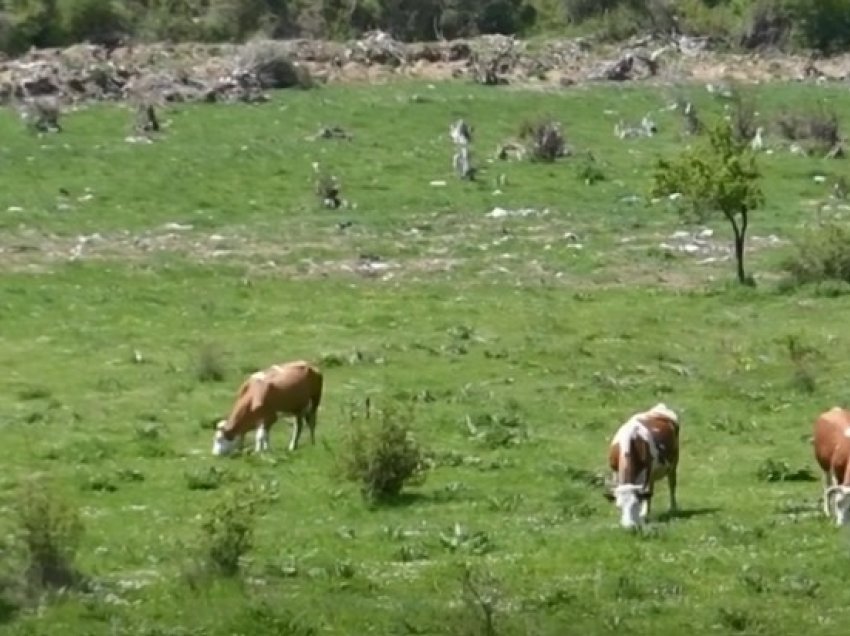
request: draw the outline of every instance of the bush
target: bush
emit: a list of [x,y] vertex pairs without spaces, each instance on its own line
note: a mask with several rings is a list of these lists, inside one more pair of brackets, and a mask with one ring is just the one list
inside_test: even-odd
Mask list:
[[554,120],[542,119],[541,120],[524,122],[520,127],[519,138],[529,143],[529,155],[533,161],[553,162],[558,158],[567,155],[566,144],[560,124]]
[[205,38],[214,41],[239,41],[252,34],[260,28],[266,12],[266,2],[262,0],[211,0],[203,21]]
[[842,139],[838,117],[835,111],[822,104],[797,111],[783,111],[779,116],[776,123],[782,136],[789,140],[803,142],[807,150],[817,150],[824,152],[831,150],[841,143]]
[[624,2],[621,0],[563,0],[564,12],[568,21],[574,23],[580,23],[586,21],[587,19],[603,15],[615,9]]
[[218,382],[223,381],[226,375],[224,358],[222,353],[215,347],[211,345],[205,345],[199,352],[195,365],[195,376],[199,382]]
[[55,46],[63,40],[58,24],[55,2],[51,0],[20,0],[12,5],[5,3],[11,17],[11,21],[14,25],[14,32],[11,36],[11,51],[16,52],[24,51],[31,46],[41,47]]
[[15,504],[15,513],[18,529],[17,538],[24,549],[25,557],[25,579],[31,591],[72,587],[82,583],[82,577],[75,565],[75,557],[83,532],[83,527],[78,511],[42,483],[31,482],[21,491]]
[[792,283],[796,284],[819,283],[827,281],[838,281],[850,283],[850,233],[847,227],[831,222],[816,230],[810,231],[797,242],[795,253],[785,260],[782,267],[788,274]]
[[757,115],[757,108],[754,99],[750,96],[743,95],[737,90],[733,90],[733,102],[731,116],[732,131],[736,141],[746,143],[753,139],[756,134],[758,126]]
[[220,634],[273,634],[279,636],[316,636],[319,632],[317,628],[306,622],[299,616],[293,614],[278,603],[262,599],[258,600],[252,599],[242,605],[235,615],[226,620],[221,630],[216,632]]
[[792,29],[792,17],[785,3],[780,0],[757,0],[750,9],[739,38],[739,43],[743,48],[750,49],[765,47],[782,47],[786,44]]
[[799,44],[805,47],[819,50],[825,53],[835,53],[850,45],[850,0],[819,0],[815,2],[808,0],[788,0],[788,8],[795,26],[795,35]]
[[240,559],[253,548],[253,537],[257,500],[251,496],[241,497],[235,492],[230,492],[211,509],[202,523],[201,556],[202,571],[231,578],[240,572]]
[[123,10],[123,6],[114,0],[59,0],[57,7],[59,27],[62,33],[63,39],[68,42],[76,42],[87,40],[94,42],[102,42],[110,40],[127,29],[129,17]]
[[390,502],[399,495],[404,487],[411,483],[421,483],[425,477],[423,452],[407,428],[400,422],[398,413],[392,408],[379,411],[377,423],[369,418],[360,422],[353,421],[346,454],[343,458],[341,468],[343,476],[350,481],[358,483],[364,499],[371,503],[383,503]]
[[184,477],[189,490],[217,490],[223,483],[227,475],[227,472],[216,466],[210,466],[206,469],[198,468],[184,472]]

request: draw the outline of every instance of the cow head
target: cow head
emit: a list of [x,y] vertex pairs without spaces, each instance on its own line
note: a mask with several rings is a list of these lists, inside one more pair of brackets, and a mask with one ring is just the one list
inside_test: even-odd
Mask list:
[[632,484],[621,484],[614,489],[613,496],[616,506],[620,509],[621,515],[620,525],[625,528],[630,529],[638,527],[643,521],[641,514],[642,503],[647,499],[648,495],[644,491],[643,486]]
[[227,420],[220,420],[216,426],[213,443],[212,454],[215,456],[227,455],[233,450],[236,440],[229,440],[225,437],[223,429],[227,426]]
[[831,508],[835,516],[836,525],[841,526],[850,523],[850,486],[835,485],[827,489],[826,494],[827,498],[831,503]]

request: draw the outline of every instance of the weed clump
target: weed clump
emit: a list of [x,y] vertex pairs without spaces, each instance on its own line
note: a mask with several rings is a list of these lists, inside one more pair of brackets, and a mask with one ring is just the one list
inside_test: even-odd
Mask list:
[[201,348],[195,363],[195,377],[200,382],[220,382],[224,380],[226,375],[226,366],[224,361],[224,357],[220,350],[212,345],[208,344]]
[[816,479],[808,468],[792,469],[787,462],[768,458],[760,464],[756,472],[758,479],[762,481],[771,482],[804,481],[813,481]]
[[362,496],[369,503],[387,503],[398,497],[406,485],[424,481],[425,473],[424,453],[408,428],[401,422],[399,413],[393,408],[386,408],[378,412],[377,422],[367,416],[363,421],[353,421],[346,451],[342,459],[341,471],[344,478],[359,484]]
[[210,466],[206,469],[195,469],[184,473],[184,477],[189,490],[215,490],[219,488],[225,480],[227,472],[216,466]]
[[14,515],[17,527],[15,538],[22,549],[24,577],[28,593],[34,596],[46,591],[77,587],[85,581],[75,564],[75,558],[83,533],[83,526],[78,510],[42,483],[29,482],[20,492],[14,504]]
[[519,136],[528,146],[529,157],[534,161],[551,162],[568,154],[566,143],[562,130],[561,124],[556,121],[548,119],[543,119],[536,121],[526,121],[520,127]]

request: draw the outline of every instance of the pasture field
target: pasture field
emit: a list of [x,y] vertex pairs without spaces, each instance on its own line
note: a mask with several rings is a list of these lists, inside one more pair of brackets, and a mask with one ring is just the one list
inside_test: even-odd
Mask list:
[[[781,150],[760,156],[767,206],[753,214],[748,265],[759,284],[753,289],[733,285],[729,228],[719,219],[696,255],[662,248],[676,231],[703,231],[682,223],[668,202],[646,202],[653,160],[683,148],[678,114],[658,111],[659,136],[622,141],[611,132],[618,117],[634,121],[676,97],[670,89],[602,87],[550,91],[397,83],[280,93],[260,106],[172,106],[163,138],[150,146],[126,143],[128,111],[107,104],[70,114],[61,135],[33,137],[7,112],[0,117],[0,397],[3,467],[0,477],[0,536],[12,533],[17,489],[38,474],[80,510],[85,527],[77,565],[93,581],[88,592],[63,594],[38,610],[5,616],[0,633],[13,635],[458,634],[844,634],[850,617],[845,594],[850,552],[849,538],[820,515],[820,484],[809,441],[812,420],[822,410],[848,401],[847,297],[841,287],[788,289],[780,284],[780,265],[803,228],[843,209],[828,202],[830,180],[847,171],[845,162],[803,158]],[[288,420],[274,426],[269,456],[211,457],[212,421],[224,415],[244,374],[274,362],[303,357],[318,363],[326,377],[316,443],[287,454]],[[662,400],[683,417],[678,516],[666,519],[667,484],[658,485],[648,530],[633,535],[618,528],[615,508],[601,497],[607,446],[619,423]],[[396,505],[371,508],[334,472],[352,417],[369,397],[376,408],[395,403],[434,464],[423,484],[411,487]],[[240,578],[197,583],[190,574],[203,518],[228,495],[253,488],[266,492]],[[484,161],[526,119],[546,114],[561,121],[575,155],[550,164]],[[850,93],[825,87],[769,85],[754,92],[765,120],[785,107],[826,99],[842,114],[849,112]],[[483,168],[473,183],[451,176],[448,123],[461,115],[474,125],[473,156]],[[312,190],[312,161],[340,177],[348,209],[322,209]],[[337,124],[354,134],[353,140],[305,140],[321,126]],[[723,105],[699,87],[687,89],[704,113],[720,114]],[[606,179],[587,186],[580,176],[590,150]],[[463,584],[462,565],[467,563],[484,601],[475,602]],[[206,378],[209,367],[221,367],[223,379]],[[481,606],[492,606],[493,624],[488,627]]]

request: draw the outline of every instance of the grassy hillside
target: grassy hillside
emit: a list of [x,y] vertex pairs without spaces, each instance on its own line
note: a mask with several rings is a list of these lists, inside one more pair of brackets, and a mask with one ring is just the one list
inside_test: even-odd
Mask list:
[[[659,247],[676,232],[705,229],[681,225],[669,202],[645,202],[653,160],[683,148],[678,114],[657,111],[658,137],[620,141],[612,133],[614,123],[663,108],[677,95],[644,89],[592,88],[555,94],[454,85],[394,85],[281,94],[263,106],[173,107],[163,139],[151,145],[125,143],[129,113],[109,105],[71,114],[61,135],[34,137],[7,113],[0,118],[4,187],[0,193],[0,351],[6,371],[0,379],[0,427],[7,450],[0,485],[0,536],[14,531],[20,488],[39,474],[83,515],[78,567],[93,579],[89,590],[54,598],[42,611],[13,614],[0,629],[7,634],[485,634],[481,608],[463,585],[462,563],[471,566],[477,590],[494,601],[494,634],[671,633],[683,629],[724,633],[840,634],[848,618],[841,591],[848,564],[847,537],[819,515],[820,484],[807,436],[818,411],[847,401],[843,288],[783,290],[778,267],[804,226],[813,224],[844,162],[802,158],[781,149],[760,156],[768,205],[753,218],[750,267],[760,284],[754,289],[733,287],[728,230],[720,221],[696,256]],[[210,422],[223,415],[246,372],[297,356],[318,362],[327,379],[316,444],[287,455],[288,421],[274,426],[271,455],[212,458]],[[659,486],[650,529],[635,536],[622,531],[599,486],[609,438],[626,417],[661,400],[682,413],[681,515],[666,520],[667,487]],[[376,406],[411,405],[408,424],[431,456],[433,470],[396,505],[370,509],[334,471],[352,421],[368,396]],[[240,579],[199,582],[192,562],[203,538],[201,523],[231,493],[245,497],[252,488],[266,494]],[[560,119],[576,155],[551,164],[484,161],[524,120],[543,114]],[[757,93],[761,118],[821,97],[845,113],[849,97],[837,89],[769,85]],[[473,152],[482,168],[477,183],[460,182],[451,176],[448,122],[461,115],[475,126]],[[340,177],[348,209],[321,209],[312,190],[312,161]],[[335,124],[354,134],[352,141],[305,140],[321,126]],[[723,106],[701,88],[692,93],[702,112],[720,115]],[[590,150],[606,179],[589,186],[581,179]],[[845,213],[835,201],[820,216]],[[203,381],[212,366],[224,380]],[[467,417],[486,434],[471,436]]]

